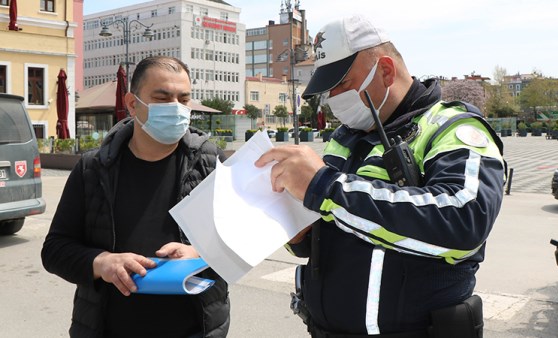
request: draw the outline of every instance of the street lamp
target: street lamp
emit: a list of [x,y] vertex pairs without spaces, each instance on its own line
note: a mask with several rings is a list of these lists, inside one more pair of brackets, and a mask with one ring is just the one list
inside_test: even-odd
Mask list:
[[[123,30],[123,38],[125,45],[125,54],[126,76],[127,91],[131,90],[130,89],[130,85],[129,66],[132,62],[129,62],[129,50],[130,36],[131,28],[139,29],[140,27],[144,27],[145,29],[142,36],[146,38],[153,38],[154,34],[151,28],[154,24],[148,25],[150,26],[144,24],[138,20],[130,20],[126,17],[116,20],[108,24],[103,24],[101,31],[98,35],[105,37],[109,37],[113,35],[108,28],[109,26],[114,25],[118,30],[121,26]],[[131,26],[135,24],[137,26]]]
[[290,81],[292,85],[292,92],[291,101],[293,109],[293,122],[294,132],[293,130],[295,144],[299,145],[299,131],[297,111],[297,104],[298,94],[297,96],[295,85],[298,80],[294,79],[295,53],[294,48],[293,33],[294,13],[290,3],[288,8],[290,12],[289,24],[290,28],[289,46],[290,66]]

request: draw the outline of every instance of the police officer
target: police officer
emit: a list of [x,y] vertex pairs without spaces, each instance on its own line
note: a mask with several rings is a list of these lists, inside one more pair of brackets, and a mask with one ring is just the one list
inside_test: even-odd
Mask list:
[[[321,220],[308,227],[290,241],[288,247],[296,255],[311,258],[302,270],[302,294],[297,295],[305,304],[306,322],[313,337],[482,337],[482,299],[472,295],[475,285],[475,274],[484,258],[485,243],[499,212],[502,201],[505,172],[502,143],[477,108],[465,102],[442,102],[440,85],[434,80],[420,81],[410,75],[401,56],[386,33],[362,16],[351,16],[328,23],[316,35],[314,46],[316,55],[315,70],[302,98],[321,95],[342,124],[333,134],[321,157],[305,146],[291,145],[275,147],[255,162],[258,167],[277,160],[270,175],[274,191],[287,190],[308,208],[321,213]],[[400,165],[415,165],[421,179],[413,185],[392,181],[394,174],[383,158],[387,146],[383,145],[370,109],[377,111],[389,139],[399,140],[412,150],[411,161]],[[370,95],[372,108],[367,100],[365,93]],[[427,49],[416,52],[437,53]]]

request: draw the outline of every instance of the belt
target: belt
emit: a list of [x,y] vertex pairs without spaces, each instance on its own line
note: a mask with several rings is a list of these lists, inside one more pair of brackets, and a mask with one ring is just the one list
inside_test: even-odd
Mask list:
[[310,330],[312,338],[428,338],[429,336],[426,330],[414,331],[395,333],[379,334],[375,335],[357,334],[335,333],[325,331],[315,326],[313,326]]

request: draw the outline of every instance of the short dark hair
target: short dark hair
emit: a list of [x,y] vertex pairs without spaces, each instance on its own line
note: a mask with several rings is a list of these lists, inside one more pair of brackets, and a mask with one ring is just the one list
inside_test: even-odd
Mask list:
[[134,94],[139,94],[140,88],[146,71],[150,68],[154,67],[158,67],[162,68],[179,73],[184,70],[190,79],[190,71],[187,65],[177,58],[165,56],[158,55],[156,56],[152,56],[145,58],[139,62],[133,74],[131,82],[130,91]]

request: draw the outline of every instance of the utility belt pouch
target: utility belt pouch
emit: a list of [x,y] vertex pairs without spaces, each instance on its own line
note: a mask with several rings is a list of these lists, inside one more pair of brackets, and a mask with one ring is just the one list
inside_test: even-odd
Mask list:
[[473,295],[462,303],[457,305],[437,310],[431,312],[431,317],[432,325],[429,329],[429,336],[432,338],[445,338],[449,337],[456,338],[483,338],[483,323],[482,300],[478,295]]
[[306,325],[310,326],[311,324],[310,320],[310,316],[305,304],[302,292],[302,288],[303,272],[304,266],[300,265],[296,267],[295,276],[295,293],[291,293],[291,302],[290,307],[294,314],[298,315],[303,321]]

